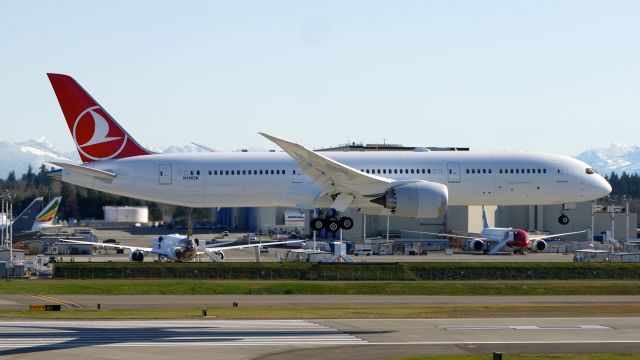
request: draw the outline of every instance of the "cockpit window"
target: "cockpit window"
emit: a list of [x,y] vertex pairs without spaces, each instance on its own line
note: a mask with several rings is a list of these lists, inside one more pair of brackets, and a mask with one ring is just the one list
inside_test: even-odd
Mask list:
[[588,168],[585,170],[586,174],[593,175],[591,174],[595,174],[597,173],[594,169],[590,168]]

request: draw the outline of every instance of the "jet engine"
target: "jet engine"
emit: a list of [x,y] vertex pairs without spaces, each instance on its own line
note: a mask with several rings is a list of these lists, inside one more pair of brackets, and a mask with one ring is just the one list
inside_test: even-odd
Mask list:
[[534,240],[531,247],[532,251],[540,252],[544,251],[547,247],[547,243],[542,239],[536,239],[538,240]]
[[387,209],[390,209],[393,214],[404,217],[417,218],[435,218],[439,217],[445,213],[448,205],[448,190],[446,186],[437,183],[419,180],[414,180],[410,181],[396,181],[386,191],[383,195],[370,200],[374,204],[380,205]]
[[470,244],[472,249],[475,251],[481,251],[483,250],[485,245],[483,241],[478,239],[473,239]]
[[130,256],[130,260],[136,262],[143,262],[144,258],[144,253],[141,251],[139,250],[135,250],[131,252]]

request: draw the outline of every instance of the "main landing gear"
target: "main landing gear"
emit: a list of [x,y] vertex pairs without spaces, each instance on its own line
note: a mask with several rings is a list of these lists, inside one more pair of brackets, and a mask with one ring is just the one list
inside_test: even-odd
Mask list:
[[341,229],[344,230],[349,230],[353,227],[354,223],[352,218],[348,217],[341,217],[338,219],[332,217],[328,218],[315,218],[311,220],[311,229],[315,231],[319,231],[323,229],[329,232],[334,233]]

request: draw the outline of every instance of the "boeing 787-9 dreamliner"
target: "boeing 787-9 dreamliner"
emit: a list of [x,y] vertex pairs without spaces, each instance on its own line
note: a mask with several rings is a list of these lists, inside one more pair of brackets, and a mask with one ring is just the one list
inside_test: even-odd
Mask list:
[[[218,152],[173,154],[153,153],[142,146],[95,100],[69,75],[48,74],[83,164],[52,162],[62,168],[53,174],[65,182],[105,192],[146,200],[188,207],[289,207],[303,209],[335,209],[339,214],[351,207],[364,214],[387,215],[416,218],[435,218],[444,214],[449,205],[544,205],[591,201],[611,193],[611,186],[586,163],[566,156],[536,153],[447,151],[405,152],[316,152],[296,143],[267,134],[260,133],[285,151],[278,153],[232,153]],[[312,219],[311,224],[313,230],[327,229],[332,232],[353,227],[353,219],[344,216]],[[569,219],[563,211],[560,223],[567,224]]]

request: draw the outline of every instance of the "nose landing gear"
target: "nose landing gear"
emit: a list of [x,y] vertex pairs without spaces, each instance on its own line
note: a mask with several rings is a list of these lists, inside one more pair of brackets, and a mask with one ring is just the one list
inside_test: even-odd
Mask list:
[[564,225],[565,225],[569,224],[570,220],[568,216],[566,215],[567,207],[566,209],[566,204],[562,204],[561,215],[558,219],[559,224]]
[[569,224],[570,220],[568,216],[564,214],[562,214],[558,219],[559,224],[564,225],[565,225]]

